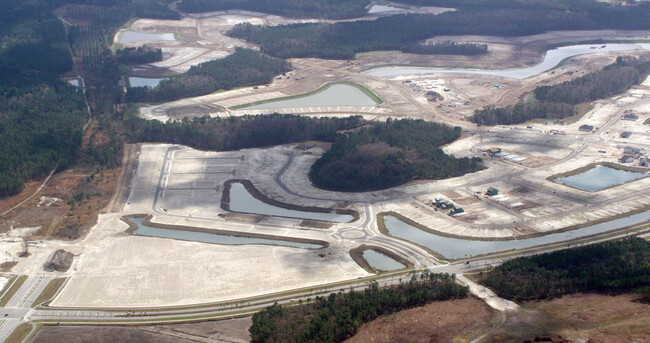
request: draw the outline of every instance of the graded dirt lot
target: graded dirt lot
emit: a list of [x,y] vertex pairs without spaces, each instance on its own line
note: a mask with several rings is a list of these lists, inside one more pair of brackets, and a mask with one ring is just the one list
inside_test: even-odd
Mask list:
[[124,233],[129,226],[119,219],[119,214],[101,214],[97,225],[79,249],[82,258],[72,266],[76,271],[51,306],[72,307],[145,307],[185,305],[229,300],[351,279],[368,274],[352,260],[346,250],[337,247],[315,250],[275,246],[249,245],[234,246],[182,241],[170,239],[130,236]]
[[94,327],[80,326],[54,326],[42,328],[31,342],[34,343],[84,343],[88,342],[99,343],[130,343],[134,342],[147,343],[185,343],[196,342],[195,340],[187,339],[150,332],[141,329],[129,327],[93,326]]
[[349,343],[362,343],[371,342],[382,343],[405,342],[419,343],[440,342],[467,342],[479,336],[481,332],[490,328],[494,313],[484,302],[470,297],[465,299],[442,301],[384,316],[362,325],[357,334],[344,342]]
[[134,342],[145,343],[188,343],[192,342],[233,343],[245,343],[250,341],[248,330],[251,324],[251,317],[226,320],[173,325],[124,327],[120,326],[47,326],[41,329],[30,343],[83,343],[87,342],[100,343],[123,343],[130,343]]
[[650,337],[650,305],[634,302],[641,296],[631,294],[627,295],[609,296],[594,294],[575,294],[548,301],[526,303],[518,313],[509,313],[508,318],[501,328],[487,335],[479,342],[508,342],[528,340],[532,341],[537,337],[561,337],[571,342],[617,343],[630,342],[646,342]]

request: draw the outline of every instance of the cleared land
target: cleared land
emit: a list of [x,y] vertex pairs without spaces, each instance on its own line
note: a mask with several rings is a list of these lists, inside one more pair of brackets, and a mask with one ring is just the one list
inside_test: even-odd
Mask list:
[[344,342],[351,343],[376,342],[380,343],[401,342],[458,342],[467,341],[478,337],[480,333],[486,330],[491,326],[490,322],[495,313],[481,301],[470,297],[465,299],[444,301],[434,303],[400,312],[379,318],[369,323],[363,324],[357,334]]

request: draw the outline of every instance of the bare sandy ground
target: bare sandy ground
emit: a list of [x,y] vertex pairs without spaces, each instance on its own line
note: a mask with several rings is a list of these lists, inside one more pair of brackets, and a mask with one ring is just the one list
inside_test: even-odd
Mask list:
[[99,222],[83,244],[86,248],[74,266],[75,271],[64,289],[50,306],[64,307],[148,307],[196,304],[242,298],[349,279],[368,274],[346,255],[324,258],[317,255],[323,253],[327,254],[332,251],[317,251],[295,248],[264,246],[229,246],[153,238],[128,236],[123,233],[129,226],[119,220],[120,214],[100,215]]
[[492,310],[481,301],[471,297],[466,299],[442,301],[384,316],[362,325],[358,333],[344,342],[349,343],[357,343],[374,342],[381,343],[404,342],[422,343],[435,342],[458,342],[467,341],[489,327],[489,321],[493,314]]

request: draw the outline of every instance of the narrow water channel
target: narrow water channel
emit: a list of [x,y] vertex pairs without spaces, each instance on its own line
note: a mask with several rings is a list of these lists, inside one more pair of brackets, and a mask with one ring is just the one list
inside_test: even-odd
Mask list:
[[143,224],[144,218],[135,218],[131,217],[127,219],[138,227],[133,233],[136,235],[151,237],[166,238],[189,241],[229,245],[272,245],[312,249],[322,248],[322,245],[311,243],[295,242],[291,241],[250,237],[203,232],[170,229],[158,228]]
[[421,245],[450,259],[466,258],[478,255],[505,251],[513,249],[527,248],[545,244],[561,242],[605,232],[643,222],[650,221],[650,210],[641,213],[603,223],[597,224],[582,228],[548,235],[525,239],[501,241],[481,241],[446,237],[434,234],[408,224],[391,215],[384,216],[384,223],[388,234]]
[[547,51],[543,60],[540,64],[531,67],[514,69],[496,70],[486,70],[459,68],[455,69],[424,67],[410,67],[406,66],[384,67],[375,68],[364,71],[364,74],[385,78],[390,78],[398,76],[418,74],[461,73],[468,74],[490,75],[521,79],[531,77],[552,69],[565,59],[574,56],[593,53],[640,50],[650,50],[650,44],[598,44],[596,45],[576,45],[561,47]]
[[302,219],[321,220],[326,221],[343,223],[350,222],[355,218],[351,215],[347,214],[339,214],[332,212],[325,213],[294,210],[284,208],[268,204],[253,197],[246,189],[244,185],[238,182],[233,182],[230,188],[230,211],[257,214]]

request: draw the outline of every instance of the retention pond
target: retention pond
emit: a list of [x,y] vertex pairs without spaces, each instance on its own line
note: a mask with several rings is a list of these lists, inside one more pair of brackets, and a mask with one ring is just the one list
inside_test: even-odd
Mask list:
[[174,33],[148,33],[133,31],[125,31],[120,34],[119,43],[129,43],[143,41],[175,41]]
[[628,171],[609,167],[602,165],[598,165],[582,173],[561,178],[555,179],[556,182],[564,184],[568,186],[591,192],[600,190],[621,184],[647,176],[645,173]]
[[554,68],[565,59],[574,56],[593,53],[638,50],[650,50],[650,44],[607,44],[603,45],[576,45],[561,47],[547,51],[543,60],[541,63],[532,67],[515,69],[497,70],[463,69],[465,68],[451,69],[439,68],[398,66],[373,68],[363,72],[369,75],[385,78],[390,78],[404,75],[423,74],[456,73],[490,75],[521,79],[531,77]]
[[360,87],[348,84],[334,83],[336,84],[328,84],[310,93],[273,100],[273,99],[249,106],[241,107],[239,109],[269,109],[326,106],[373,106],[379,103],[363,91]]
[[391,215],[385,215],[383,218],[386,231],[389,235],[421,245],[449,259],[465,258],[485,254],[501,252],[516,249],[528,248],[545,244],[562,242],[605,232],[628,226],[650,221],[650,211],[640,213],[618,219],[573,230],[525,239],[501,241],[482,241],[447,237],[428,232],[405,222]]
[[288,209],[266,203],[253,197],[248,191],[242,183],[237,182],[233,182],[230,187],[230,201],[229,205],[231,211],[274,216],[295,218],[300,219],[318,220],[343,223],[350,222],[355,218],[352,215],[346,214],[340,214],[332,212],[313,212]]
[[138,227],[133,233],[136,235],[151,237],[166,238],[189,241],[229,245],[253,245],[257,244],[282,246],[313,249],[323,248],[321,244],[298,242],[286,240],[261,238],[221,234],[207,232],[180,230],[172,229],[158,228],[146,225],[143,222],[145,218],[140,218],[130,217],[127,219]]
[[396,7],[385,5],[372,5],[369,9],[368,13],[371,14],[381,13],[388,12],[397,11],[402,12],[405,10],[404,9]]
[[406,267],[401,263],[386,255],[371,249],[367,250],[363,251],[362,256],[368,263],[372,267],[377,270],[386,271],[400,270]]
[[129,83],[130,87],[146,87],[153,88],[157,86],[165,78],[153,78],[133,77],[129,77]]

